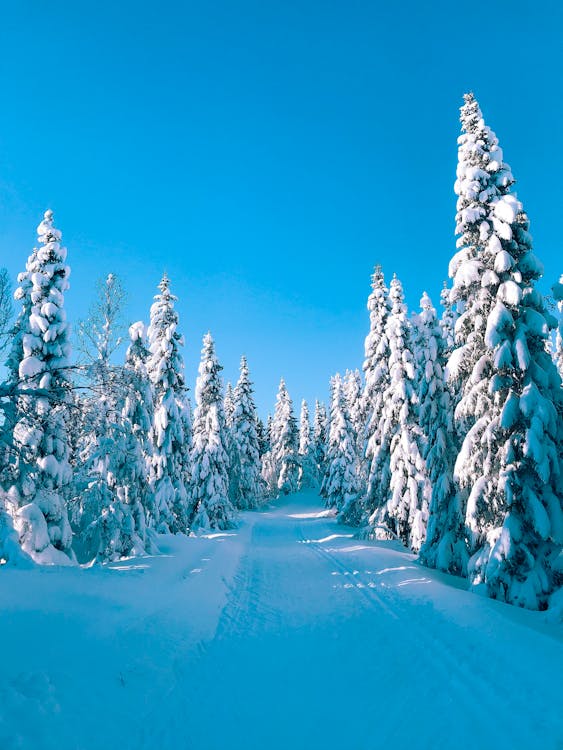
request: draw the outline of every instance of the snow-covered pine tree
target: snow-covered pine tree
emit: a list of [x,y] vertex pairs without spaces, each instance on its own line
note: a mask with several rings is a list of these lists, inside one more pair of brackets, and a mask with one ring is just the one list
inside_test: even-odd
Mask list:
[[389,383],[389,343],[386,329],[390,310],[389,292],[386,286],[381,266],[377,265],[372,276],[372,290],[368,298],[367,306],[370,316],[370,329],[365,341],[363,409],[365,417],[365,458],[362,462],[366,479],[366,493],[355,503],[349,504],[344,521],[352,525],[365,524],[374,509],[382,504],[381,487],[387,487],[389,480],[389,442],[379,442],[381,420],[383,416],[384,402],[383,394]]
[[268,438],[268,434],[266,426],[262,420],[262,419],[257,416],[256,423],[256,429],[258,441],[260,459],[268,452],[270,448]]
[[445,348],[445,352],[448,356],[455,347],[455,326],[458,316],[457,312],[450,299],[450,295],[451,291],[446,281],[444,281],[443,288],[440,297],[443,310],[442,316],[440,322],[440,328]]
[[365,477],[365,468],[364,464],[365,452],[365,417],[363,393],[363,386],[360,371],[357,369],[346,371],[343,383],[343,390],[350,420],[355,437],[357,460],[358,477],[360,484],[363,484]]
[[196,388],[196,406],[194,414],[193,435],[193,444],[191,457],[192,471],[190,529],[224,529],[233,528],[236,523],[236,513],[229,496],[229,458],[227,452],[223,389],[220,376],[222,368],[217,359],[214,342],[209,333],[204,336]]
[[165,272],[159,286],[160,293],[156,295],[150,313],[150,324],[148,330],[150,356],[147,362],[147,370],[154,392],[154,414],[151,432],[151,455],[149,476],[154,500],[154,511],[148,519],[151,526],[160,532],[188,532],[188,488],[190,480],[190,456],[189,411],[184,374],[184,365],[180,350],[184,343],[183,337],[178,332],[178,315],[174,307],[177,297],[170,292],[170,280]]
[[560,278],[559,282],[552,287],[553,294],[556,301],[559,313],[559,322],[556,334],[556,342],[554,355],[557,368],[561,378],[563,379],[563,274]]
[[239,488],[240,472],[241,468],[238,461],[237,447],[235,441],[233,433],[234,399],[233,385],[229,381],[226,386],[223,406],[223,410],[225,418],[225,443],[227,452],[229,468],[229,496],[234,506],[237,507],[240,499],[238,496]]
[[485,124],[474,96],[467,95],[461,111],[462,135],[459,141],[459,159],[456,185],[458,250],[449,267],[454,283],[451,296],[463,310],[455,328],[458,346],[450,358],[449,369],[462,380],[461,400],[456,409],[456,423],[463,439],[455,467],[455,476],[467,493],[466,524],[470,531],[469,578],[472,586],[492,597],[530,608],[545,608],[549,594],[560,584],[552,566],[563,545],[561,437],[563,429],[560,379],[545,344],[553,322],[535,285],[543,270],[532,250],[528,219],[516,195],[510,192],[513,179],[494,134]]
[[294,415],[292,401],[287,390],[283,377],[280,382],[276,403],[275,412],[272,422],[271,441],[271,451],[274,469],[275,485],[278,491],[284,494],[296,493],[298,485],[299,465],[298,447],[299,437],[296,419]]
[[447,361],[448,345],[444,327],[438,319],[430,298],[424,293],[420,302],[421,312],[417,319],[417,346],[416,355],[418,371],[419,424],[424,437],[423,456],[431,489],[427,535],[426,540],[420,551],[421,561],[428,566],[459,575],[466,575],[468,556],[464,518],[453,474],[456,451],[454,436],[452,394],[445,380],[444,370]]
[[68,372],[70,353],[69,331],[64,306],[64,292],[68,289],[70,269],[66,264],[67,251],[61,244],[61,232],[54,227],[53,212],[48,210],[37,228],[39,247],[34,249],[28,260],[25,271],[19,275],[15,298],[23,303],[15,329],[12,348],[8,361],[8,381],[19,392],[9,416],[13,426],[12,439],[15,450],[14,481],[7,494],[8,507],[23,550],[35,561],[41,563],[67,564],[75,559],[71,550],[72,534],[68,520],[66,502],[71,476],[67,432],[68,406],[70,395]]
[[234,490],[231,496],[236,507],[240,509],[247,509],[256,508],[263,500],[266,490],[261,475],[261,466],[257,428],[258,420],[254,401],[252,383],[250,379],[247,361],[243,355],[240,365],[240,376],[233,393],[233,408],[231,434],[233,449],[233,465],[231,465],[231,475],[235,480],[230,482]]
[[225,422],[226,426],[229,430],[232,428],[235,405],[234,404],[234,393],[232,383],[228,382],[225,389],[224,406]]
[[299,438],[299,462],[300,460],[298,485],[299,489],[307,489],[317,486],[317,475],[314,454],[314,444],[312,434],[308,405],[306,400],[302,400],[300,417]]
[[328,443],[328,417],[325,404],[316,400],[313,424],[313,453],[316,470],[316,482],[319,487],[326,472],[326,455]]
[[140,321],[131,325],[129,329],[130,343],[126,353],[124,373],[125,386],[122,399],[119,405],[120,419],[118,435],[122,446],[117,452],[113,471],[119,500],[129,512],[121,546],[125,555],[156,550],[156,546],[150,535],[147,535],[146,518],[154,516],[154,500],[148,478],[152,448],[150,433],[153,421],[154,407],[152,387],[148,376],[147,365],[150,355],[147,342],[145,325]]
[[356,436],[348,412],[348,406],[341,377],[338,373],[332,380],[332,389],[329,436],[327,455],[327,469],[323,484],[323,495],[326,499],[326,507],[335,508],[338,512],[343,511],[346,517],[346,508],[356,501],[359,490],[359,482],[357,466]]
[[143,553],[144,546],[136,534],[131,508],[120,500],[116,479],[116,469],[127,462],[127,456],[121,455],[126,447],[120,424],[120,402],[125,398],[125,379],[123,367],[112,364],[111,357],[121,343],[121,321],[125,294],[119,277],[112,273],[98,282],[98,294],[90,310],[88,319],[79,326],[79,347],[82,352],[88,395],[82,397],[83,416],[80,427],[81,433],[76,440],[75,470],[71,506],[71,520],[75,533],[75,550],[80,562],[114,560],[133,553]]
[[367,534],[386,537],[387,533],[381,526],[387,526],[407,545],[417,552],[425,538],[429,493],[424,464],[421,454],[422,436],[418,422],[418,404],[416,384],[416,373],[410,327],[401,283],[395,276],[391,283],[389,296],[391,308],[385,328],[390,354],[388,362],[389,382],[383,393],[383,409],[378,428],[372,436],[377,448],[373,453],[379,484],[376,490],[379,501],[368,522]]

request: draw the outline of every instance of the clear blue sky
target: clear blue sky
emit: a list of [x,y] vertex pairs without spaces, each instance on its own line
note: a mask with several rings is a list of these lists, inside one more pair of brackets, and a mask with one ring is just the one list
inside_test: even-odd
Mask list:
[[424,288],[437,302],[454,246],[456,139],[459,133],[458,112],[464,91],[474,90],[517,178],[519,194],[531,218],[536,251],[546,266],[546,288],[563,272],[561,231],[563,146],[562,4],[491,0],[487,3],[276,0],[185,2],[49,2],[20,0],[3,4],[0,43],[2,93],[0,123],[0,261],[16,276],[35,241],[34,230],[46,207],[52,208],[69,250],[73,286],[67,297],[71,321],[85,314],[98,277],[112,271],[121,275],[129,292],[128,319],[145,318],[162,271],[167,269],[178,297],[188,379],[192,392],[203,333],[212,330],[227,379],[236,379],[240,353],[247,354],[262,414],[271,407],[282,374],[295,401],[325,397],[331,373],[361,365],[368,320],[365,306],[373,264],[381,262],[388,277],[395,271],[405,284],[409,305],[416,306]]

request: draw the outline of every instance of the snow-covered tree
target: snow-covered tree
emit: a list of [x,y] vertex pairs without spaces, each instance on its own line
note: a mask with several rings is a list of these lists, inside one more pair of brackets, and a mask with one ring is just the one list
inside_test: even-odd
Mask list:
[[561,435],[563,430],[560,379],[545,345],[553,322],[535,285],[543,270],[533,252],[528,219],[515,194],[510,190],[513,179],[494,134],[485,124],[474,96],[467,95],[461,111],[462,135],[459,141],[459,159],[456,185],[458,250],[449,267],[454,281],[451,297],[462,311],[456,326],[457,346],[449,360],[449,370],[462,381],[461,399],[454,415],[463,442],[454,468],[457,479],[468,496],[465,511],[471,553],[468,570],[472,586],[495,598],[531,608],[545,607],[549,595],[559,582],[552,567],[563,542]]
[[231,463],[231,485],[233,489],[231,496],[236,507],[242,509],[256,508],[263,499],[266,490],[261,475],[261,465],[257,427],[258,421],[247,361],[243,355],[240,365],[240,376],[233,393],[233,408],[231,434],[233,449],[233,459]]
[[121,342],[121,319],[125,294],[119,277],[111,273],[98,283],[98,294],[90,310],[88,319],[79,325],[79,345],[82,355],[88,389],[80,404],[83,410],[79,433],[75,442],[75,469],[71,507],[71,520],[75,534],[75,550],[81,562],[114,560],[129,554],[143,552],[143,546],[134,533],[134,522],[131,516],[131,508],[123,504],[118,495],[115,468],[128,460],[119,452],[126,449],[119,423],[119,403],[124,397],[124,370],[110,361]]
[[381,266],[376,266],[372,278],[372,290],[368,298],[367,308],[370,314],[370,330],[365,340],[364,379],[364,410],[366,423],[365,446],[365,471],[367,482],[365,497],[359,502],[350,505],[347,511],[346,522],[356,525],[364,523],[376,507],[385,502],[389,480],[389,447],[390,437],[386,432],[382,432],[382,421],[385,402],[384,393],[389,384],[389,362],[390,352],[387,325],[390,312],[390,301]]
[[389,382],[383,394],[383,411],[378,428],[372,437],[380,448],[373,454],[379,468],[379,483],[377,490],[379,497],[379,504],[367,523],[377,537],[382,535],[379,526],[388,526],[406,544],[417,552],[424,540],[428,510],[428,487],[421,451],[422,436],[418,422],[418,404],[416,382],[416,373],[411,335],[401,282],[394,276],[390,289],[391,310],[388,317],[385,330],[390,352],[388,363]]
[[196,404],[193,427],[192,468],[191,509],[190,528],[195,529],[227,529],[235,526],[236,513],[229,496],[229,460],[227,452],[226,431],[223,390],[220,375],[222,368],[217,359],[214,342],[209,333],[204,336],[196,388]]
[[300,417],[299,436],[299,462],[300,460],[298,485],[299,489],[305,489],[317,486],[317,473],[314,452],[314,445],[310,421],[308,405],[306,400],[302,400]]
[[559,282],[552,287],[553,294],[556,301],[559,313],[559,322],[556,333],[555,360],[560,376],[563,380],[563,274],[560,278]]
[[421,559],[426,565],[454,574],[465,575],[467,571],[468,553],[462,508],[453,475],[453,470],[456,454],[454,435],[452,395],[445,379],[444,369],[447,361],[448,345],[444,327],[439,321],[430,299],[425,292],[421,300],[421,312],[417,319],[417,349],[419,416],[419,424],[424,437],[423,456],[431,489],[431,494],[426,542],[420,552]]
[[293,410],[293,404],[286,387],[283,377],[280,382],[276,403],[275,412],[272,422],[271,435],[271,458],[273,465],[275,488],[284,494],[289,494],[297,491],[299,470],[299,462],[298,449],[299,435],[296,421]]
[[440,297],[443,310],[442,316],[440,322],[440,328],[445,348],[445,352],[449,355],[455,346],[455,327],[458,316],[455,308],[451,301],[450,296],[451,291],[446,281],[444,284]]
[[257,416],[256,423],[256,428],[260,459],[268,452],[270,448],[267,428],[263,421]]
[[188,532],[188,489],[190,478],[190,433],[189,409],[184,376],[184,365],[180,350],[184,343],[183,337],[178,332],[178,315],[174,307],[177,298],[171,293],[169,278],[165,273],[159,285],[160,294],[156,295],[150,313],[150,322],[148,333],[150,356],[147,362],[147,370],[154,392],[154,413],[151,437],[150,483],[154,499],[154,509],[148,522],[160,532]]
[[152,453],[152,446],[150,436],[154,413],[154,405],[152,387],[148,376],[147,365],[150,355],[146,334],[146,327],[141,321],[130,326],[129,331],[130,344],[126,353],[124,374],[125,386],[120,406],[119,434],[122,448],[116,452],[119,459],[114,470],[118,497],[130,514],[125,531],[125,542],[121,545],[130,549],[124,553],[130,554],[140,548],[153,551],[155,546],[146,530],[146,519],[154,514],[154,500],[148,476]]
[[22,307],[15,329],[8,364],[8,379],[19,392],[10,415],[16,460],[12,474],[14,481],[8,492],[7,502],[22,549],[37,563],[70,563],[74,558],[71,548],[72,534],[68,520],[66,502],[71,476],[67,430],[70,389],[68,371],[70,352],[69,331],[64,306],[64,292],[68,289],[70,269],[66,264],[67,251],[61,244],[61,232],[53,226],[53,213],[49,209],[37,229],[39,247],[34,249],[28,260],[25,271],[19,275],[15,299],[21,301]]
[[338,511],[343,511],[346,517],[346,508],[356,501],[359,490],[359,480],[357,466],[356,436],[348,412],[348,406],[341,377],[338,373],[332,380],[332,389],[329,436],[327,455],[327,469],[323,483],[323,495],[326,499],[327,507],[334,508]]
[[350,420],[355,437],[358,475],[360,482],[364,481],[363,461],[365,453],[365,407],[363,395],[363,386],[360,371],[358,369],[346,371],[343,383],[343,390]]
[[224,407],[225,421],[226,427],[230,430],[233,425],[233,420],[235,407],[234,400],[234,391],[231,382],[228,382],[225,390]]
[[313,423],[313,453],[316,469],[316,477],[317,483],[319,486],[326,471],[326,455],[328,444],[328,417],[325,404],[316,400],[315,403],[315,409]]

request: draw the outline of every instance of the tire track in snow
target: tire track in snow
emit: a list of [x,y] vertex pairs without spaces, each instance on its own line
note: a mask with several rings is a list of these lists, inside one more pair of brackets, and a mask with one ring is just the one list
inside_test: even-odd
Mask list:
[[[441,670],[443,677],[442,683],[452,687],[455,679],[457,701],[467,707],[468,716],[475,708],[474,696],[488,696],[484,702],[491,711],[494,705],[497,711],[500,705],[507,706],[504,710],[506,721],[502,721],[502,727],[492,729],[489,722],[483,721],[490,740],[495,734],[497,747],[521,748],[522,736],[513,725],[514,711],[526,713],[528,707],[526,701],[517,693],[511,693],[512,705],[507,705],[507,692],[486,676],[475,674],[473,668],[477,666],[472,658],[460,658],[460,653],[445,637],[446,628],[441,629],[440,638],[431,636],[432,630],[421,623],[415,631],[404,624],[412,617],[412,609],[400,603],[400,599],[388,589],[386,593],[392,598],[392,602],[384,600],[364,578],[365,574],[341,561],[337,556],[306,536],[302,522],[299,527],[300,542],[314,553],[331,564],[342,574],[361,584],[361,586],[354,585],[348,590],[357,592],[365,599],[374,611],[384,612],[393,619],[394,636],[403,648],[409,642],[414,649],[413,657],[421,662],[425,671]],[[333,535],[337,521],[329,525],[324,518],[325,527],[322,534],[327,537]],[[463,667],[466,663],[471,663],[472,670]],[[519,705],[514,705],[514,697]],[[458,650],[461,643],[456,643]]]

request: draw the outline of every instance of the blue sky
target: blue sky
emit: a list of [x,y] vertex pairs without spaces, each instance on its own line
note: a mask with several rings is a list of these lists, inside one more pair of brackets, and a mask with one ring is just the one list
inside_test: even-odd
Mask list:
[[562,6],[555,2],[428,3],[261,1],[70,3],[21,1],[4,6],[0,39],[2,110],[0,121],[0,261],[16,277],[35,241],[34,230],[45,208],[52,207],[69,251],[73,285],[67,296],[70,320],[83,316],[94,293],[95,280],[111,271],[120,274],[129,293],[128,320],[145,318],[162,271],[166,268],[179,299],[188,382],[193,389],[203,333],[212,330],[227,379],[236,379],[240,354],[247,354],[262,414],[271,407],[282,374],[295,401],[325,397],[331,373],[361,365],[368,319],[365,307],[372,267],[377,261],[404,281],[409,306],[416,306],[424,288],[437,302],[454,247],[456,139],[459,133],[458,112],[464,91],[473,89],[518,181],[518,193],[530,216],[535,248],[546,267],[546,288],[563,272],[560,229],[563,157]]

